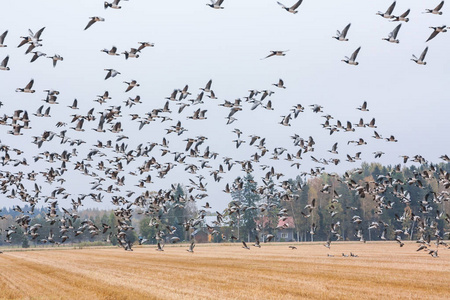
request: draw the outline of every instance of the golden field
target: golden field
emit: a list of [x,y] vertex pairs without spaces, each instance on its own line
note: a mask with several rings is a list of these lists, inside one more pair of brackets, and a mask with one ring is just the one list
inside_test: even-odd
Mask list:
[[[194,254],[187,252],[188,245],[167,245],[164,252],[155,251],[153,246],[135,247],[132,253],[118,248],[96,249],[60,249],[8,252],[0,253],[0,299],[7,299],[357,299],[450,299],[450,250],[439,247],[439,257],[434,258],[424,252],[416,252],[417,244],[408,242],[402,249],[394,242],[361,244],[349,242],[331,244],[331,249],[325,248],[322,243],[280,244],[263,245],[260,249],[253,247],[249,250],[243,249],[240,243],[224,245],[196,245]],[[342,253],[348,254],[354,252],[359,257],[342,257]],[[296,245],[296,250],[289,249],[287,245]]]

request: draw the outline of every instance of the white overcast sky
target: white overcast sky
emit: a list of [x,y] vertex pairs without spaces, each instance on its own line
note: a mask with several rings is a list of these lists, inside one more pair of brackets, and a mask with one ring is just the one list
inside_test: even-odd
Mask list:
[[[61,131],[54,125],[59,121],[69,122],[73,113],[85,114],[92,107],[97,113],[112,105],[122,105],[122,122],[129,151],[141,143],[161,142],[167,128],[179,120],[188,131],[179,137],[173,134],[167,136],[171,151],[182,151],[186,143],[181,140],[201,135],[209,137],[202,147],[220,154],[217,160],[209,163],[216,169],[224,156],[244,161],[257,151],[249,145],[249,134],[265,137],[270,152],[276,147],[284,147],[292,154],[298,150],[292,143],[290,136],[296,133],[306,139],[312,135],[316,142],[314,158],[340,158],[342,163],[336,167],[327,165],[327,172],[341,172],[360,165],[345,162],[346,155],[361,151],[363,161],[394,165],[401,162],[400,155],[423,155],[428,161],[441,162],[439,156],[448,152],[449,72],[450,33],[441,33],[434,39],[425,43],[432,31],[429,26],[450,25],[450,3],[443,5],[443,15],[422,14],[425,8],[434,8],[440,1],[399,0],[393,13],[397,16],[411,8],[410,21],[402,24],[398,37],[400,44],[393,44],[382,40],[398,24],[376,15],[377,11],[385,11],[393,1],[341,0],[305,0],[295,15],[285,11],[273,0],[223,1],[224,10],[214,10],[205,5],[208,0],[177,0],[165,1],[139,0],[121,1],[122,10],[104,9],[101,0],[81,0],[75,1],[43,0],[39,1],[17,0],[3,6],[0,33],[9,29],[5,42],[9,47],[0,48],[0,60],[8,54],[10,71],[0,71],[0,99],[3,103],[0,113],[10,115],[17,109],[27,110],[30,115],[43,103],[45,89],[59,89],[58,105],[51,105],[51,119],[32,118],[31,128],[18,138],[5,133],[12,127],[0,127],[2,144],[25,150],[30,162],[30,167],[2,166],[2,171],[42,171],[51,166],[42,160],[34,164],[31,157],[46,150],[60,153],[73,148],[53,140],[39,149],[32,143],[32,136],[41,135],[44,130]],[[137,122],[130,120],[129,113],[145,114],[155,108],[162,108],[173,89],[182,89],[187,83],[193,99],[210,78],[217,100],[204,99],[204,104],[189,107],[180,115],[174,102],[170,103],[172,121],[161,123],[157,120],[139,132]],[[276,93],[270,97],[274,110],[268,111],[260,107],[251,112],[249,103],[243,103],[243,110],[235,115],[238,121],[226,126],[228,110],[217,104],[248,96],[248,89],[271,90]],[[333,116],[331,123],[376,119],[377,131],[385,137],[393,134],[400,142],[394,143],[372,139],[373,129],[360,127],[353,133],[338,132],[330,136],[322,126],[325,113]],[[28,35],[28,28],[35,32],[45,26],[41,47],[35,49],[51,55],[58,54],[65,58],[54,69],[49,58],[41,58],[30,64],[31,55],[24,55],[27,46],[17,48],[21,36]],[[226,183],[243,174],[236,165],[219,183],[214,183],[208,169],[197,172],[207,178],[209,196],[198,203],[208,202],[220,209],[228,202],[229,196],[221,192]],[[66,128],[68,137],[84,139],[87,143],[79,147],[80,156],[71,159],[79,162],[97,140],[114,140],[118,135],[91,131],[98,123],[94,122],[85,123],[86,132],[79,133]],[[269,152],[260,163],[273,166],[288,179],[317,165],[305,154],[300,171],[291,167],[282,154],[279,161],[270,160]],[[163,179],[156,178],[157,173],[151,173],[155,183],[147,186],[149,190],[166,189],[173,183],[189,184],[188,178],[195,179],[195,175],[186,175],[182,164]],[[71,171],[65,176],[68,181],[64,185],[74,198],[79,194],[92,192],[87,183],[93,180]],[[139,46],[142,41],[155,42],[155,48],[145,48],[137,59],[109,56],[99,50],[116,46],[120,52]],[[307,108],[288,128],[278,124],[291,107],[299,103]],[[360,46],[359,66],[350,66],[340,61]],[[207,109],[207,121],[194,121],[186,119],[197,108]],[[26,85],[31,78],[35,79],[36,94],[15,93],[15,89]],[[232,141],[236,138],[233,128],[241,129],[247,143],[236,150]],[[427,66],[418,65],[411,61],[412,54],[419,56],[428,45]],[[330,38],[351,22],[347,43]],[[141,177],[127,175],[126,186],[120,189],[142,191],[134,186]],[[140,94],[143,103],[128,109],[122,101]],[[109,90],[112,99],[102,106],[92,100]],[[156,147],[151,154],[161,163],[172,161],[173,155],[159,156],[160,149]],[[106,21],[97,23],[87,30],[83,30],[92,15],[104,17]],[[136,79],[142,85],[125,94],[126,85],[122,82]],[[289,50],[284,57],[273,57],[262,60],[272,50]],[[105,68],[114,68],[122,74],[105,81]],[[365,146],[346,145],[348,141],[362,137],[369,143]],[[308,108],[309,104],[320,104],[325,108],[323,113],[315,114]],[[339,155],[335,156],[327,152],[335,142],[339,143]],[[133,171],[147,158],[141,158],[122,173]],[[68,108],[74,98],[78,98],[80,110],[74,111]],[[285,81],[286,90],[272,86],[280,77]],[[369,112],[360,112],[355,108],[368,101]],[[0,205],[14,205],[18,200],[0,200]],[[387,153],[380,159],[373,159],[375,150]],[[265,175],[255,163],[255,176]],[[56,183],[42,189],[49,191],[56,187]],[[282,0],[285,5],[291,6],[295,1]],[[190,163],[197,163],[197,159],[186,160]],[[116,155],[104,150],[110,157]],[[113,182],[106,181],[105,188]]]

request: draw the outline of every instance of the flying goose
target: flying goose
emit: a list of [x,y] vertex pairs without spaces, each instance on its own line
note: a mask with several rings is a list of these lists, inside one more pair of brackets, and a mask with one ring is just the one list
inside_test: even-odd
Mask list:
[[287,54],[283,53],[289,51],[290,50],[285,50],[281,51],[277,50],[273,51],[271,49],[271,54],[270,54],[264,58],[260,59],[262,60],[273,56],[284,56]]
[[398,41],[397,36],[402,24],[400,24],[396,27],[395,27],[393,31],[389,33],[389,34],[388,38],[382,38],[382,40],[385,40],[392,43],[399,43],[399,39]]
[[380,11],[377,12],[376,15],[379,15],[383,17],[384,18],[391,19],[396,17],[392,14],[392,13],[395,7],[396,3],[396,1],[394,1],[391,5],[386,11],[387,12],[383,13]]
[[375,131],[374,132],[374,136],[372,136],[373,138],[378,139],[382,139],[382,136]]
[[201,88],[199,89],[205,92],[211,92],[211,90],[212,80],[209,80],[206,85],[205,88]]
[[286,86],[285,88],[284,83],[282,79],[280,78],[278,83],[276,84],[271,84],[279,88],[287,89],[286,88]]
[[385,141],[392,142],[396,142],[399,140],[395,139],[396,138],[392,135],[388,138],[384,138],[387,140]]
[[422,13],[428,13],[442,15],[442,12],[440,11],[444,4],[444,2],[443,0],[440,4],[433,9],[426,9],[426,11]]
[[105,69],[103,70],[108,71],[107,75],[105,76],[105,80],[106,80],[111,77],[115,77],[116,75],[121,74],[121,73],[113,69]]
[[154,47],[155,44],[154,43],[144,42],[139,42],[139,44],[141,44],[137,50],[139,52],[143,49],[147,47]]
[[344,57],[347,59],[340,60],[346,63],[351,65],[355,65],[355,66],[359,64],[359,62],[356,62],[356,59],[359,52],[361,48],[362,47],[359,47],[353,52],[350,58],[346,57],[348,56]]
[[25,88],[18,88],[17,87],[16,92],[33,93],[36,91],[31,89],[33,88],[32,87],[34,83],[34,79],[31,79],[29,83],[27,84]]
[[109,55],[113,56],[117,56],[121,55],[117,53],[117,47],[114,46],[109,50],[105,48],[102,50],[99,51],[104,52],[108,54]]
[[6,56],[3,60],[0,65],[0,70],[8,71],[11,69],[8,67],[7,66],[9,60],[9,56]]
[[337,34],[337,36],[331,38],[334,38],[338,40],[339,41],[348,41],[348,39],[346,37],[348,31],[351,25],[351,23],[349,23],[342,31],[341,33],[338,29],[337,32],[336,36]]
[[412,55],[413,57],[414,58],[410,59],[418,64],[422,65],[426,65],[428,63],[424,61],[426,55],[428,50],[428,47],[426,47],[423,51],[419,58],[417,58],[414,54]]
[[47,56],[47,54],[39,51],[34,51],[36,52],[30,52],[34,54],[31,60],[30,59],[30,63],[34,62],[35,61],[40,57],[45,56]]
[[409,9],[401,15],[399,16],[394,16],[393,22],[397,21],[401,21],[408,22],[409,20],[410,19],[406,17],[409,15],[410,11],[410,9]]
[[126,59],[131,58],[139,58],[139,54],[136,53],[140,52],[135,48],[131,48],[129,52],[127,51],[122,52],[121,54],[124,54]]
[[427,42],[434,38],[436,36],[441,32],[447,32],[446,27],[446,25],[442,25],[444,26],[436,27],[430,27],[428,28],[434,29],[434,30],[430,36],[426,41]]
[[225,8],[221,6],[224,0],[215,0],[217,1],[211,0],[211,4],[205,4],[208,6],[214,9],[223,9]]
[[288,12],[295,14],[296,14],[299,12],[295,10],[301,5],[303,0],[299,0],[299,1],[290,7],[286,7],[286,6],[279,2],[277,2],[280,6]]
[[4,41],[7,34],[8,34],[8,30],[7,30],[1,35],[0,36],[0,47],[6,47],[8,46],[4,44]]
[[[119,6],[119,2],[122,0],[114,0],[113,2],[109,3],[105,1],[104,4],[104,8],[107,9],[109,7],[115,9],[121,9],[121,6]],[[127,1],[129,0],[125,0],[123,1]]]
[[90,27],[95,23],[101,21],[101,22],[105,21],[105,19],[101,17],[95,16],[94,17],[90,17],[91,20],[89,21],[84,30],[86,30]]
[[63,61],[63,57],[59,56],[61,55],[56,54],[53,56],[47,56],[47,58],[51,58],[53,61],[53,67],[55,67],[57,63],[57,61]]
[[139,82],[138,84],[136,80],[132,80],[131,82],[124,81],[123,83],[129,84],[128,85],[128,86],[126,90],[125,91],[125,92],[129,92],[130,90],[136,86],[140,86]]
[[368,102],[364,101],[361,107],[356,108],[361,111],[369,111],[369,109],[367,109],[367,103]]

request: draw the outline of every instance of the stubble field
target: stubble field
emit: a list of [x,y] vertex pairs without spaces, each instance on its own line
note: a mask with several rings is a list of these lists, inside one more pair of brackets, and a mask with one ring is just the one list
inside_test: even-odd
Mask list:
[[[332,243],[331,250],[319,243],[309,244],[295,244],[296,250],[289,249],[287,244],[263,245],[260,249],[253,247],[249,250],[243,249],[240,244],[228,245],[198,245],[193,253],[186,252],[186,245],[165,246],[164,252],[155,251],[153,246],[135,247],[132,253],[119,248],[99,249],[75,249],[5,252],[0,255],[0,299],[7,299],[357,299],[450,299],[450,250],[440,247],[437,259],[424,252],[416,252],[417,244],[408,242],[402,249],[395,242],[361,244],[360,243]],[[342,252],[349,255],[351,251],[359,257],[343,257]]]

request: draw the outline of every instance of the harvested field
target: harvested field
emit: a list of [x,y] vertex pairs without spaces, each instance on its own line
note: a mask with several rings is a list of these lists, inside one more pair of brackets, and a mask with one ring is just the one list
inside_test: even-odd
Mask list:
[[[243,249],[240,244],[228,245],[197,245],[194,253],[187,253],[187,245],[166,246],[164,252],[155,251],[153,246],[135,247],[133,252],[127,252],[120,248],[100,249],[76,249],[4,252],[0,257],[2,268],[0,275],[0,298],[5,299],[356,299],[448,299],[450,295],[450,250],[441,247],[437,259],[424,252],[416,252],[417,244],[408,242],[402,249],[395,242],[358,244],[360,243],[333,243],[330,250],[319,244],[277,244],[263,245],[260,249],[253,247],[249,250]],[[343,257],[342,252],[348,255],[351,251],[359,257]],[[296,245],[296,250],[289,249],[287,245]]]

